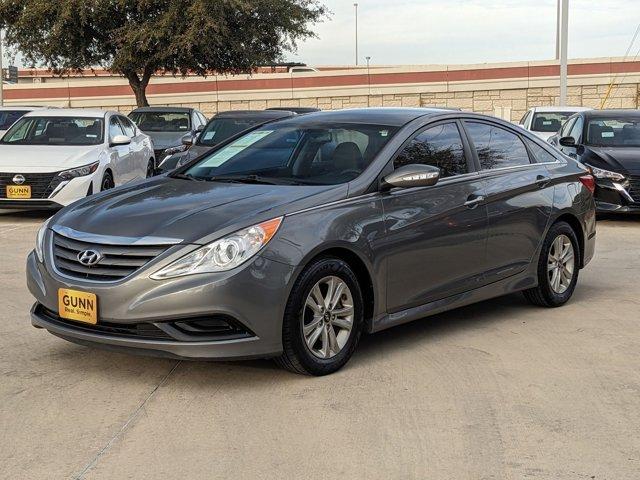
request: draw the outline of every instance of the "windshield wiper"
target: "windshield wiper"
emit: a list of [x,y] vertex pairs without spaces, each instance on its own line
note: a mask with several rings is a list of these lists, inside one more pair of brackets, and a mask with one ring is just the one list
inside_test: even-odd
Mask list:
[[208,181],[224,182],[235,183],[241,183],[262,184],[275,185],[290,184],[294,183],[281,179],[266,177],[253,174],[249,175],[229,175],[215,176],[205,179]]
[[199,178],[197,178],[189,174],[180,173],[176,173],[171,175],[171,178],[184,179],[184,180],[197,181],[203,181],[203,179]]

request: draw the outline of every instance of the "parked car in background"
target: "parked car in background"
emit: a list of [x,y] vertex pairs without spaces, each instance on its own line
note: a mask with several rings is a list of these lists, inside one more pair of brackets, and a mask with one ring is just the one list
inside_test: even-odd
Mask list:
[[146,134],[152,139],[157,166],[163,161],[166,156],[186,150],[186,147],[181,140],[187,135],[193,137],[197,135],[208,121],[205,115],[196,109],[184,107],[143,107],[133,110],[128,117]]
[[163,173],[171,170],[188,162],[205,153],[216,146],[245,130],[262,124],[294,115],[291,111],[248,110],[244,111],[230,111],[218,113],[209,121],[200,134],[195,137],[186,136],[182,139],[186,147],[178,152],[166,155],[158,167],[158,172]]
[[535,107],[528,110],[519,123],[525,130],[528,130],[544,140],[547,140],[559,131],[566,119],[578,112],[590,110],[585,107],[565,107],[545,106],[543,107]]
[[27,113],[36,110],[40,110],[45,109],[50,107],[21,106],[12,106],[10,107],[6,106],[4,107],[0,107],[0,139],[4,135],[9,128],[19,119]]
[[149,176],[153,173],[154,157],[150,138],[144,134],[126,117],[116,112],[85,109],[53,109],[34,111],[26,114],[11,127],[0,141],[0,208],[59,208],[91,194]]
[[27,257],[28,287],[36,299],[31,315],[33,325],[75,343],[175,357],[224,359],[274,356],[280,365],[297,373],[324,375],[340,369],[356,350],[360,336],[481,300],[522,290],[532,303],[552,308],[565,304],[573,294],[580,271],[593,257],[595,242],[593,179],[587,169],[518,127],[492,117],[447,110],[376,108],[325,112],[288,118],[258,127],[168,175],[86,199],[58,213],[38,231],[36,249]]
[[640,213],[640,110],[593,110],[576,114],[568,120],[561,130],[561,137],[559,141],[559,147],[563,153],[576,159],[591,169],[596,181],[595,195],[597,210],[603,212]]

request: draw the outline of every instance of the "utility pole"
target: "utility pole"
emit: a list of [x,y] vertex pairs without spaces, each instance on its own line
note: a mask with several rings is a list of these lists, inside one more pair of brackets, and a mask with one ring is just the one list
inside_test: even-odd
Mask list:
[[354,3],[355,11],[355,65],[358,66],[358,3]]
[[556,40],[555,59],[558,60],[560,59],[560,34],[561,12],[561,0],[557,0],[557,6],[556,29]]
[[568,61],[567,57],[568,53],[568,19],[569,11],[568,4],[569,0],[559,0],[560,18],[559,27],[560,33],[559,38],[560,46],[559,51],[560,55],[560,98],[559,100],[560,106],[566,106],[567,100],[567,91]]

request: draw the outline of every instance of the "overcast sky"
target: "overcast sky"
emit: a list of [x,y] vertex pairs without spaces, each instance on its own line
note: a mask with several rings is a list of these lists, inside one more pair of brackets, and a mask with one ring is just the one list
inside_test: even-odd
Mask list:
[[[366,56],[371,56],[371,64],[450,64],[552,59],[555,53],[556,0],[359,0],[359,62],[364,65]],[[640,0],[569,0],[570,10],[569,37],[569,58],[624,56],[640,20]],[[332,13],[329,18],[314,27],[318,37],[300,44],[297,53],[288,55],[288,60],[305,62],[310,65],[340,65],[353,64],[355,60],[355,29],[354,0],[322,0]],[[640,53],[640,35],[631,50],[630,57]]]
[[[545,60],[555,57],[556,0],[358,0],[359,40],[360,62],[365,63],[364,57],[369,55],[373,64],[419,64],[472,63],[526,60]],[[640,21],[640,0],[569,0],[570,11],[569,28],[569,58],[614,56],[623,56]],[[301,44],[297,54],[288,56],[292,60],[303,61],[311,65],[345,64],[354,63],[355,26],[353,0],[324,0],[325,4],[333,13],[329,19],[315,27],[319,38]],[[640,49],[640,37],[629,55],[634,56]]]

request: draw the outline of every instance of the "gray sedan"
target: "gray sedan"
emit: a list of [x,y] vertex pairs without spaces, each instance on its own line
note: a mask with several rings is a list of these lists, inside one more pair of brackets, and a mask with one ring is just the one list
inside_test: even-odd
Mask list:
[[594,180],[587,170],[534,136],[506,122],[486,116],[435,109],[366,109],[315,113],[266,124],[218,146],[202,158],[168,175],[98,194],[62,210],[42,227],[27,262],[28,287],[36,299],[31,315],[33,325],[72,342],[133,352],[194,359],[273,357],[283,367],[303,374],[324,375],[340,369],[354,353],[362,334],[380,330],[482,300],[522,290],[533,304],[556,308],[571,299],[580,271],[593,257],[595,245]]

